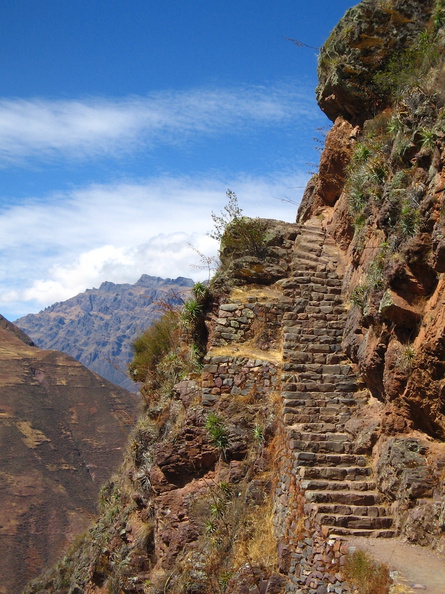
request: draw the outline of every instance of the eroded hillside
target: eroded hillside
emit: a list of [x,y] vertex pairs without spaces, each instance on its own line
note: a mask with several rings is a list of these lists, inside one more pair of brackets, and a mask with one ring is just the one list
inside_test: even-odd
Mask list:
[[122,450],[136,415],[138,401],[134,395],[103,380],[63,353],[38,349],[23,332],[0,316],[0,470],[2,486],[0,493],[0,522],[1,544],[0,571],[2,578],[0,591],[8,594],[21,591],[28,580],[36,575],[50,562],[54,562],[71,541],[89,525],[95,514],[97,497],[100,486],[122,459]]

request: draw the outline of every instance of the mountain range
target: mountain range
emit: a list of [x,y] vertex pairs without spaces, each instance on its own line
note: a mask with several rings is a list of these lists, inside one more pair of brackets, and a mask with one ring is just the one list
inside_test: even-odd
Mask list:
[[68,300],[54,304],[37,314],[29,314],[15,321],[16,325],[29,335],[36,345],[44,349],[54,349],[67,353],[104,378],[131,391],[136,391],[137,387],[127,375],[127,367],[132,355],[131,345],[133,340],[148,327],[162,314],[162,307],[179,305],[185,300],[187,294],[194,283],[191,279],[180,277],[174,280],[155,277],[144,274],[135,284],[117,284],[110,282],[103,282],[99,288],[89,289]]

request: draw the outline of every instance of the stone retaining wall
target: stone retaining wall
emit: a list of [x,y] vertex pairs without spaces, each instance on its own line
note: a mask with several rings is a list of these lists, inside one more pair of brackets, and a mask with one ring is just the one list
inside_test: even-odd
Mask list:
[[202,401],[205,406],[211,404],[224,394],[256,398],[261,398],[273,390],[278,388],[279,376],[277,365],[269,361],[261,359],[253,359],[243,356],[238,357],[224,356],[206,356],[204,363],[204,368],[202,374]]
[[299,468],[289,447],[289,439],[283,427],[276,459],[280,464],[279,474],[275,494],[275,515],[274,522],[279,544],[278,549],[279,569],[281,573],[287,574],[286,594],[325,594],[329,593],[344,594],[351,592],[340,570],[345,564],[349,546],[342,537],[328,537],[328,530],[315,521],[313,514],[313,506],[307,502],[298,474]]
[[234,343],[243,343],[253,340],[258,347],[264,346],[271,350],[281,343],[281,332],[282,320],[286,307],[284,303],[263,303],[259,302],[245,303],[235,301],[221,305],[216,320],[212,346],[224,346]]

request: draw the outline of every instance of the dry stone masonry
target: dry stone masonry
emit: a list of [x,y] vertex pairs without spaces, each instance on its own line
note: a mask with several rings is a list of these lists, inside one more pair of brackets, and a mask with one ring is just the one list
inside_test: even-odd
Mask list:
[[[243,300],[234,294],[220,306],[216,321],[212,347],[208,352],[203,373],[203,403],[210,406],[223,394],[261,396],[280,391],[282,403],[281,449],[277,458],[281,476],[276,489],[276,527],[280,542],[280,570],[289,575],[287,592],[347,592],[347,585],[342,581],[341,570],[348,548],[347,535],[394,537],[393,522],[382,496],[377,490],[367,452],[357,450],[352,437],[344,428],[354,411],[367,402],[367,394],[360,390],[358,377],[352,365],[345,360],[341,345],[346,313],[342,295],[342,280],[337,271],[340,264],[338,250],[317,219],[299,227],[297,236],[291,247],[291,273],[276,282],[272,290],[247,289]],[[261,326],[270,330],[261,345]],[[249,356],[246,347],[259,346]],[[274,348],[280,356],[270,357]]]
[[366,402],[366,394],[358,390],[356,374],[341,352],[341,340],[343,331],[345,310],[341,294],[342,282],[335,271],[335,246],[320,227],[307,225],[302,227],[296,243],[293,276],[284,282],[285,295],[294,302],[293,310],[285,314],[283,320],[283,355],[282,392],[284,419],[294,460],[294,468],[318,522],[337,535],[351,534],[393,537],[392,520],[372,477],[372,469],[365,454],[356,452],[356,446],[344,427],[355,409]]

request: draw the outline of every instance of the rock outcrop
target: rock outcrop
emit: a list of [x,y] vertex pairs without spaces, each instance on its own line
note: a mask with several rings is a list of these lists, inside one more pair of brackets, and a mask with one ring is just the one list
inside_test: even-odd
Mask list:
[[132,394],[107,382],[84,367],[74,359],[56,351],[39,350],[23,332],[0,315],[0,470],[2,485],[0,492],[0,524],[1,542],[0,571],[2,578],[0,592],[7,594],[20,592],[28,580],[37,574],[49,563],[53,563],[72,540],[89,525],[96,513],[98,493],[101,485],[122,460],[123,448],[137,413],[137,398]]
[[364,0],[350,9],[332,32],[320,52],[318,68],[319,84],[317,88],[317,99],[321,108],[333,122],[339,116],[354,123],[362,123],[367,119],[372,118],[389,101],[386,92],[377,84],[375,75],[386,67],[393,58],[416,42],[420,32],[424,31],[432,12],[434,0],[389,0],[391,1]]

